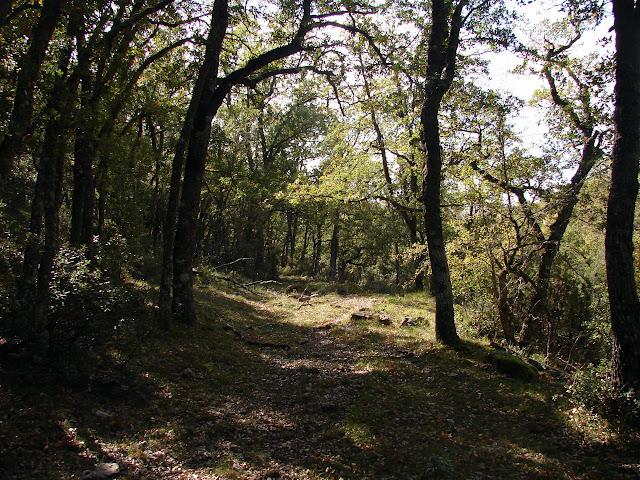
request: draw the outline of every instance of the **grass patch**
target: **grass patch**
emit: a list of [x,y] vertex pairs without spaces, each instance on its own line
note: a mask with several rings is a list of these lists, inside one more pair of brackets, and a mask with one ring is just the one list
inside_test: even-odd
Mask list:
[[[266,478],[294,479],[551,478],[632,478],[640,474],[638,433],[609,423],[570,404],[564,384],[545,377],[531,384],[500,374],[488,360],[489,346],[471,339],[454,349],[435,343],[433,331],[433,301],[425,295],[352,295],[328,289],[326,294],[302,298],[281,287],[239,293],[223,282],[198,289],[199,322],[193,326],[175,326],[165,332],[154,332],[140,345],[127,341],[115,351],[112,367],[90,383],[68,386],[41,378],[36,382],[4,372],[0,396],[0,465],[6,478],[80,478],[81,472],[107,460],[119,463],[123,478],[225,479]],[[363,309],[390,317],[392,325],[384,325],[374,319],[352,321],[350,315]],[[400,326],[404,317],[424,319],[409,326]],[[266,345],[288,345],[286,349]]]

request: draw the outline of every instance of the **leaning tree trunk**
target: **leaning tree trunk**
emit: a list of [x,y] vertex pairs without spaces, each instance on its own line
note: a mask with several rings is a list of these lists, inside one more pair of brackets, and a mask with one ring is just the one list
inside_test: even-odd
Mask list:
[[635,205],[638,192],[638,176],[640,156],[640,6],[629,0],[612,0],[615,20],[617,61],[616,68],[615,103],[614,121],[615,125],[615,140],[613,152],[612,173],[608,204],[605,245],[607,274],[612,328],[614,340],[612,364],[612,376],[615,388],[622,389],[640,387],[640,302],[638,298],[634,269],[633,240]]
[[189,142],[189,147],[185,163],[185,171],[178,219],[176,230],[173,257],[173,291],[172,314],[177,321],[190,324],[195,322],[196,318],[193,290],[193,275],[192,268],[197,243],[198,221],[200,195],[204,173],[204,164],[200,162],[200,158],[206,157],[210,137],[211,125],[211,118],[206,115],[196,115],[193,132]]
[[[207,49],[203,63],[200,68],[176,148],[173,161],[169,195],[163,229],[163,246],[162,267],[159,297],[159,305],[161,324],[166,328],[172,307],[171,291],[174,278],[174,254],[178,216],[178,212],[181,205],[181,185],[185,163],[185,155],[194,131],[194,121],[203,102],[203,96],[213,88],[210,84],[217,77],[220,49],[226,27],[226,1],[223,7],[224,13],[220,11],[221,5],[215,5],[212,15],[212,24],[207,40]],[[197,212],[199,206],[195,206]]]
[[197,218],[203,176],[205,168],[211,123],[221,105],[233,86],[244,80],[252,73],[301,51],[305,35],[316,26],[311,21],[311,1],[307,0],[302,1],[303,17],[297,32],[289,43],[269,50],[248,61],[245,66],[233,71],[223,78],[217,79],[218,63],[228,22],[228,5],[226,0],[215,0],[211,26],[214,38],[212,43],[213,49],[205,54],[205,58],[210,58],[213,54],[212,70],[204,81],[208,89],[198,105],[186,159],[181,201],[174,248],[173,275],[174,296],[172,305],[174,317],[179,321],[190,323],[195,321],[195,311],[193,299],[193,278],[192,266],[195,247],[186,242],[195,242],[197,227],[194,222]]

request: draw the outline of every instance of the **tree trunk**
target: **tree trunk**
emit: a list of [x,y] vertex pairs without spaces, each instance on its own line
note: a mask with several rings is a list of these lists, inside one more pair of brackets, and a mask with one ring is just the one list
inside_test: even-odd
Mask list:
[[201,114],[196,116],[185,163],[185,169],[180,206],[176,230],[173,257],[173,291],[172,314],[175,319],[182,323],[192,324],[196,321],[196,317],[193,293],[193,261],[197,243],[198,221],[201,187],[204,174],[204,164],[201,159],[206,158],[210,136],[211,126],[211,117]]
[[37,292],[34,307],[33,319],[37,329],[44,334],[44,338],[48,341],[51,326],[48,321],[48,312],[51,301],[51,291],[50,286],[53,273],[54,261],[60,247],[60,210],[63,200],[64,168],[65,160],[65,145],[62,126],[57,120],[53,120],[52,128],[46,132],[50,139],[45,138],[42,161],[45,178],[44,193],[44,222],[45,230],[43,251],[41,255],[38,273]]
[[[51,298],[50,287],[54,260],[59,248],[60,238],[60,223],[59,210],[62,203],[65,153],[64,129],[59,114],[59,110],[53,110],[46,128],[38,173],[37,183],[32,208],[30,239],[24,258],[21,298],[31,303],[24,305],[30,309],[32,322],[27,328],[30,339],[35,342],[35,348],[48,347],[48,310]],[[41,233],[44,225],[44,243]]]
[[22,148],[25,139],[30,131],[34,108],[33,102],[35,83],[39,75],[41,66],[44,60],[47,48],[52,37],[56,25],[61,15],[62,0],[45,0],[42,6],[39,19],[33,30],[33,36],[28,50],[20,60],[18,66],[19,70],[12,112],[9,121],[7,133],[0,144],[0,196],[4,182],[10,175],[16,157]]
[[[207,40],[207,45],[205,57],[197,78],[173,159],[169,196],[163,230],[163,247],[162,268],[159,297],[159,306],[161,323],[164,327],[168,326],[169,313],[174,308],[171,297],[171,286],[175,283],[174,274],[175,261],[174,257],[176,246],[178,211],[182,206],[181,193],[185,192],[181,186],[181,182],[185,165],[185,154],[187,148],[191,149],[190,141],[198,135],[194,131],[194,122],[198,115],[201,124],[207,120],[197,110],[203,108],[203,96],[210,96],[214,87],[218,72],[218,64],[220,52],[228,20],[226,0],[218,0],[214,4],[210,31]],[[200,205],[195,205],[196,213]],[[205,141],[208,147],[209,136]],[[191,167],[194,171],[193,158]],[[191,264],[192,260],[187,263]]]
[[35,299],[37,284],[37,277],[42,244],[42,235],[43,224],[45,187],[44,166],[43,160],[44,154],[43,150],[39,163],[36,182],[31,205],[31,214],[29,226],[29,231],[23,257],[23,268],[18,295],[21,305],[27,309],[31,308]]
[[[571,102],[563,98],[557,88],[555,79],[547,62],[543,70],[548,83],[551,96],[555,104],[564,111],[572,123],[582,134],[583,147],[579,165],[573,176],[570,184],[560,197],[558,202],[560,207],[554,221],[549,228],[549,236],[545,239],[542,230],[528,209],[529,223],[536,226],[539,238],[543,239],[538,267],[534,281],[535,290],[530,304],[529,313],[523,323],[518,342],[522,346],[529,345],[533,340],[541,339],[542,327],[547,326],[547,355],[551,354],[550,349],[553,340],[552,335],[553,331],[548,302],[551,273],[554,260],[559,251],[561,242],[570,220],[580,192],[594,164],[601,154],[599,143],[600,133],[594,129],[593,120],[591,115],[592,109],[588,95],[581,98],[579,108],[590,113],[584,121],[577,113]],[[553,48],[548,51],[546,58],[548,62],[557,56],[561,48]],[[578,86],[582,88],[587,88],[576,79]],[[523,197],[521,193],[518,197],[523,204]]]
[[327,277],[329,281],[335,281],[337,277],[337,264],[338,260],[339,250],[340,215],[337,207],[334,214],[333,229],[332,236],[330,244],[330,262],[329,269]]
[[635,205],[638,192],[638,176],[640,153],[640,6],[629,0],[612,0],[615,20],[617,60],[615,94],[615,136],[605,238],[607,275],[613,336],[612,378],[616,389],[640,388],[640,306],[634,272],[633,239]]
[[314,246],[313,263],[312,273],[314,278],[317,278],[320,273],[320,264],[322,248],[322,229],[323,223],[319,221],[316,225],[316,229]]
[[104,239],[105,231],[105,224],[107,212],[106,200],[108,195],[109,188],[108,187],[108,180],[109,160],[103,157],[98,167],[98,173],[96,181],[96,188],[98,195],[97,220],[97,227],[96,232],[99,239]]
[[70,243],[76,245],[86,245],[90,250],[93,238],[94,203],[95,189],[93,174],[93,165],[98,146],[98,140],[89,132],[76,140],[74,152],[72,208],[70,238]]
[[504,267],[497,275],[497,303],[499,316],[503,330],[504,336],[507,343],[511,345],[515,345],[515,334],[512,316],[508,301],[509,299],[507,284],[508,268]]
[[298,232],[299,218],[298,214],[295,211],[291,213],[293,216],[293,222],[290,240],[290,245],[289,252],[290,256],[289,263],[290,265],[294,265],[295,257],[295,253],[296,241]]
[[[58,67],[63,75],[56,78],[47,107],[48,120],[45,128],[43,143],[38,166],[38,174],[32,207],[29,238],[24,256],[21,299],[30,303],[23,305],[31,311],[31,325],[26,326],[28,334],[35,343],[34,347],[42,353],[48,345],[48,312],[51,297],[50,290],[54,259],[58,252],[60,241],[60,221],[59,212],[63,199],[64,169],[70,114],[74,99],[71,92],[75,90],[75,84],[66,76],[72,48],[68,46],[60,55]],[[44,240],[41,238],[44,226]]]
[[440,138],[438,112],[444,95],[451,87],[455,73],[460,30],[464,21],[462,11],[467,4],[468,0],[460,0],[452,12],[452,6],[443,0],[431,0],[431,29],[429,36],[424,102],[421,110],[422,142],[426,155],[423,171],[423,208],[428,249],[432,273],[431,289],[436,303],[436,339],[445,344],[455,344],[459,342],[454,320],[453,297],[449,268],[446,254],[440,206],[440,196],[442,165],[442,149]]
[[423,193],[425,228],[432,276],[431,291],[436,301],[436,313],[435,324],[437,340],[447,344],[454,344],[460,342],[455,328],[452,286],[449,267],[446,254],[440,206],[441,169],[442,165],[440,139],[437,115],[439,103],[433,104],[425,103],[422,113],[422,120],[424,135],[424,143],[427,154],[423,177]]
[[[422,268],[422,264],[425,260],[422,254],[419,257],[414,257],[413,261],[414,269],[416,272],[414,276],[414,284],[416,291],[421,292],[424,290],[424,274],[420,271]],[[417,227],[417,222],[418,220],[415,215],[407,216],[405,223],[409,231],[410,243],[412,247],[418,244]]]
[[[311,23],[311,0],[303,0],[303,16],[298,30],[289,43],[269,50],[248,61],[245,66],[234,71],[218,80],[218,62],[228,22],[228,6],[226,0],[215,0],[211,25],[213,41],[208,43],[205,59],[212,58],[210,74],[205,78],[206,93],[198,104],[186,159],[181,201],[174,248],[174,296],[172,305],[174,317],[189,324],[195,320],[195,311],[193,303],[193,292],[192,269],[194,247],[186,243],[196,240],[193,230],[197,228],[193,223],[196,218],[207,154],[211,123],[223,101],[234,85],[245,79],[251,74],[266,66],[290,56],[302,50],[304,37],[314,27]],[[187,192],[187,187],[194,190]]]
[[309,219],[305,220],[305,228],[304,232],[303,239],[302,249],[300,257],[299,262],[300,267],[303,267],[306,259],[306,252],[308,243],[309,229],[310,224]]

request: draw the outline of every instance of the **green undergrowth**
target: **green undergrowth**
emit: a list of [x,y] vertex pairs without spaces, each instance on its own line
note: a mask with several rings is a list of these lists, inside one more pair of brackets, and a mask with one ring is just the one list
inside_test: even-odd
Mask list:
[[[638,433],[607,422],[570,402],[564,384],[545,374],[532,383],[515,380],[496,371],[489,359],[490,348],[481,341],[466,339],[454,349],[438,344],[433,336],[434,304],[426,295],[341,294],[275,284],[245,287],[227,281],[212,281],[197,290],[199,322],[194,326],[174,325],[167,331],[155,331],[142,341],[111,345],[102,368],[82,383],[69,385],[42,377],[27,379],[4,371],[0,402],[0,466],[6,479],[49,478],[77,479],[100,462],[118,462],[122,479],[430,479],[539,478],[558,479],[637,478],[640,474]],[[351,314],[365,311],[379,315],[355,320]]]

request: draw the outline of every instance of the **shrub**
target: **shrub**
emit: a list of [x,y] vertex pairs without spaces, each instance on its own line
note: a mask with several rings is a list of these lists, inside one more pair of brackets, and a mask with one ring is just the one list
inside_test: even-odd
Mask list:
[[116,341],[121,342],[131,339],[137,341],[152,328],[151,317],[142,310],[146,309],[144,295],[131,287],[110,278],[101,270],[93,267],[86,258],[84,248],[62,248],[56,259],[51,288],[52,293],[49,319],[49,354],[52,362],[65,364],[82,373],[87,373],[96,363],[100,354]]
[[640,425],[640,392],[630,390],[622,392],[613,388],[610,376],[610,370],[611,366],[609,362],[603,362],[596,366],[587,365],[575,371],[568,383],[567,391],[571,396],[572,400],[590,410],[608,417],[615,417],[626,423],[634,425]]

